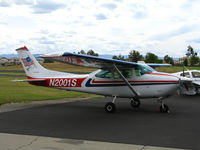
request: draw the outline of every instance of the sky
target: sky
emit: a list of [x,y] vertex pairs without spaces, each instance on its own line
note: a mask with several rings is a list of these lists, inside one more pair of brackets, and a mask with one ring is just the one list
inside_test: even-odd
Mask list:
[[168,55],[172,57],[182,57],[185,55],[188,45],[191,45],[200,56],[200,0],[0,0],[0,54],[9,54],[16,53],[15,49],[26,45],[32,53],[39,54],[70,52],[77,52],[81,50],[87,51],[91,49],[100,54],[123,55],[127,55],[132,50],[136,50],[144,55],[149,52],[151,52],[161,57]]

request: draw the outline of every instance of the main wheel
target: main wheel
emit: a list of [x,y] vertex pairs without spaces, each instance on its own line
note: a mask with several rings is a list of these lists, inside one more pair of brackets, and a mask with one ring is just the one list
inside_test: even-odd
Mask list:
[[160,112],[165,113],[167,113],[169,110],[168,106],[165,104],[164,104],[160,106]]
[[105,111],[108,113],[113,113],[116,109],[115,104],[111,102],[108,102],[105,106]]
[[131,105],[134,109],[135,108],[140,106],[140,100],[136,99],[132,100],[131,101]]

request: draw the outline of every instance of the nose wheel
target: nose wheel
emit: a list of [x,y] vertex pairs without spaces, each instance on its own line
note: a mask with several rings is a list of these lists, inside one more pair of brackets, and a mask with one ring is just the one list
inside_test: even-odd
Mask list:
[[164,104],[163,103],[160,107],[160,112],[163,113],[168,113],[169,112],[169,108],[168,105]]
[[138,108],[140,105],[140,100],[138,99],[131,99],[131,106],[134,108]]
[[116,107],[114,103],[110,102],[108,102],[105,106],[105,111],[108,113],[114,113],[116,109]]
[[162,96],[160,99],[159,97],[160,104],[161,102],[160,111],[162,113],[170,113],[169,108],[167,104],[164,104]]

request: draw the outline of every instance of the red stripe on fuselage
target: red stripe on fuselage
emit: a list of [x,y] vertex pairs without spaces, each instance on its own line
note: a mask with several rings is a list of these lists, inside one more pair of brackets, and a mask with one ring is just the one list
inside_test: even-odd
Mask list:
[[36,78],[26,77],[29,79],[44,79],[47,81],[39,81],[33,82],[29,82],[30,84],[42,86],[53,87],[80,87],[82,86],[82,82],[87,78]]
[[175,77],[179,79],[179,77],[172,75],[168,74],[156,73],[149,73],[151,72],[147,73],[147,74],[152,75],[157,75],[166,76]]

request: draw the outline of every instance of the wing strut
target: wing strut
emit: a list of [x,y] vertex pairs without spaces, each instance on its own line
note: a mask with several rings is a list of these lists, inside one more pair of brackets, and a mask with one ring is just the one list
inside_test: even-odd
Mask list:
[[126,78],[123,76],[115,64],[113,64],[114,67],[117,72],[124,81],[128,86],[132,92],[135,96],[133,96],[137,99],[139,99],[139,95],[137,93],[133,88]]

